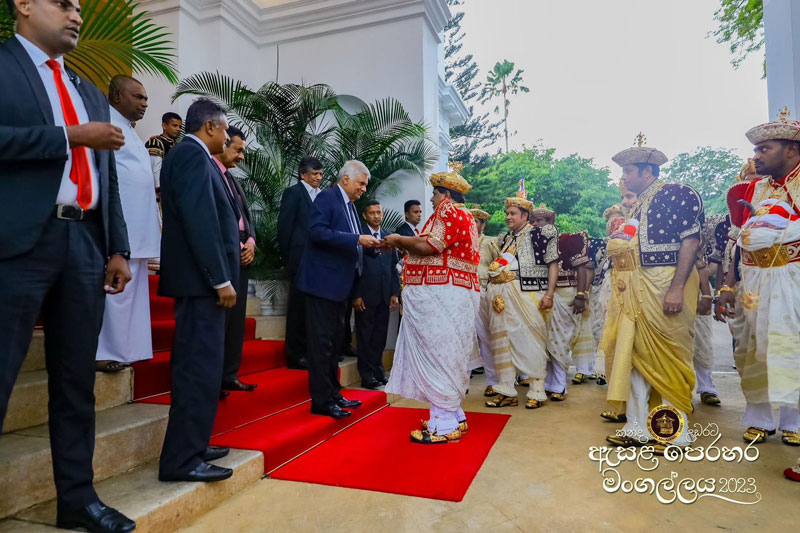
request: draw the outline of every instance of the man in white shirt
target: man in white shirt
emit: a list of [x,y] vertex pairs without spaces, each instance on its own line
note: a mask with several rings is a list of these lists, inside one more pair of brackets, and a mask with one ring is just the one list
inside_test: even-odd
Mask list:
[[147,108],[147,93],[141,83],[133,78],[120,75],[110,80],[109,93],[111,122],[122,130],[125,138],[125,145],[115,154],[119,184],[119,193],[126,220],[131,251],[130,268],[134,279],[125,292],[107,297],[97,353],[97,370],[105,372],[115,372],[136,361],[152,358],[152,346],[149,299],[148,260],[160,256],[160,232],[158,214],[148,152],[131,124],[143,119]]

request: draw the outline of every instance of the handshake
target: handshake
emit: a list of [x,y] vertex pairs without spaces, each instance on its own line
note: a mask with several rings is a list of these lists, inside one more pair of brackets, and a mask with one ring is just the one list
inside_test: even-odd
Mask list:
[[360,234],[358,244],[365,248],[373,248],[378,250],[376,251],[387,251],[393,248],[401,248],[399,240],[400,240],[401,236],[396,234],[387,235],[384,239],[379,239],[371,235],[361,235]]

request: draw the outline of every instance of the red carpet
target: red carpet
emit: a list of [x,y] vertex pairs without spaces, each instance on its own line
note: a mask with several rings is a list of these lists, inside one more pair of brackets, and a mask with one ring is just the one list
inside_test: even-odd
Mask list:
[[[481,413],[468,413],[469,431],[459,443],[426,446],[410,443],[409,431],[420,426],[420,420],[427,418],[428,410],[391,407],[387,407],[270,474],[271,478],[384,492],[458,502],[462,500],[477,473],[508,420],[509,415]],[[214,442],[243,448],[242,442]]]

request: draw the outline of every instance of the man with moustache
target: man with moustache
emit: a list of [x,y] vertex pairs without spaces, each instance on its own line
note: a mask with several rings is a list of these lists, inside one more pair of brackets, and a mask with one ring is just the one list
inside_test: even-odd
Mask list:
[[104,372],[116,372],[136,361],[152,358],[152,347],[149,299],[148,260],[159,256],[160,234],[158,213],[148,153],[131,124],[143,119],[148,106],[146,90],[138,80],[127,76],[118,75],[111,79],[108,95],[111,106],[111,122],[122,130],[125,137],[125,144],[115,155],[119,185],[120,198],[125,215],[131,252],[130,267],[133,278],[124,293],[106,296],[103,324],[100,334],[97,353],[97,369]]
[[[619,413],[625,401],[627,421],[621,435],[610,435],[606,440],[613,445],[626,446],[650,440],[646,430],[649,405],[668,404],[679,410],[686,424],[693,409],[691,402],[695,379],[692,362],[694,325],[699,289],[699,279],[695,266],[704,216],[702,199],[690,186],[666,183],[659,178],[660,166],[667,162],[666,156],[657,149],[643,146],[644,137],[640,135],[637,146],[621,151],[612,158],[622,169],[622,178],[627,190],[639,196],[631,215],[630,231],[609,240],[608,252],[612,262],[612,295],[602,348],[613,361],[609,382],[608,399]],[[688,432],[684,432],[671,443],[684,446],[691,441]]]
[[64,66],[63,56],[76,48],[82,21],[78,0],[9,0],[9,10],[16,22],[16,35],[0,44],[0,154],[0,195],[6,200],[0,218],[0,347],[0,423],[5,416],[14,383],[27,353],[37,316],[44,317],[49,403],[48,419],[57,502],[56,526],[63,528],[108,532],[126,532],[135,529],[135,523],[100,501],[93,487],[92,459],[95,440],[95,359],[106,294],[121,293],[131,278],[128,263],[130,249],[120,199],[113,151],[123,146],[125,138],[119,127],[110,124],[108,101],[99,90]]

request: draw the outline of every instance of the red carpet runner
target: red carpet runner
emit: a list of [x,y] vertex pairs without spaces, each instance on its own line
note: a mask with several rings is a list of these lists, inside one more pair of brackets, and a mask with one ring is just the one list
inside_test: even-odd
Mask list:
[[[424,446],[409,442],[409,434],[428,414],[428,410],[391,407],[387,407],[272,473],[271,478],[377,491],[458,502],[463,499],[471,483],[508,420],[509,415],[481,413],[468,413],[469,432],[457,443]],[[241,440],[229,439],[226,444],[237,447],[247,447],[247,438]]]
[[[351,390],[343,392],[347,398],[361,400],[364,405],[352,411],[353,415],[344,421],[310,414],[307,378],[307,372],[287,369],[283,341],[255,340],[255,320],[248,319],[240,375],[245,382],[259,384],[254,392],[233,392],[227,399],[220,401],[213,431],[212,444],[263,451],[265,456],[265,472],[269,472],[350,425],[386,405],[386,397],[383,392]],[[169,357],[174,331],[173,300],[157,296],[158,276],[150,276],[150,297],[154,352],[153,359],[134,364],[134,399],[146,403],[169,405],[170,375]]]

